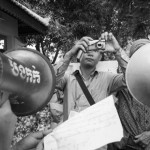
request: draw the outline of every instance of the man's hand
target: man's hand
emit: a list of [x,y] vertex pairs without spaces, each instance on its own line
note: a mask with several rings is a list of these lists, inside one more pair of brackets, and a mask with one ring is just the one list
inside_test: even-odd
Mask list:
[[33,133],[32,133],[26,137],[24,138],[16,144],[13,148],[13,150],[42,150],[44,149],[43,144],[43,140],[42,140],[45,136],[51,132],[53,131],[51,130],[44,130],[42,131],[37,132]]
[[44,150],[44,140],[42,140],[37,146],[35,150]]
[[111,52],[115,53],[119,51],[121,47],[120,46],[118,42],[112,33],[104,32],[106,33],[102,33],[100,38],[101,40],[105,40],[106,47],[104,51],[101,52]]
[[134,140],[135,142],[136,143],[140,145],[141,147],[145,148],[150,142],[150,131],[145,131],[147,132],[143,132],[143,133],[136,136],[135,137],[136,140]]
[[88,48],[89,44],[89,41],[94,40],[92,38],[88,37],[84,37],[82,38],[78,41],[76,43],[73,47],[69,52],[71,56],[73,56],[77,54],[79,50],[83,50],[81,51],[86,52]]

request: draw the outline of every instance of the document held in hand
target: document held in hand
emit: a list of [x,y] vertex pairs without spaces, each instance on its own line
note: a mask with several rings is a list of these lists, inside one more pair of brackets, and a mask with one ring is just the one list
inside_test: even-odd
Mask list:
[[103,100],[93,105],[72,117],[53,130],[53,132],[48,135],[44,138],[44,146],[45,150],[93,150],[101,147],[109,143],[120,141],[123,136],[123,129],[116,109],[114,103],[113,96],[109,96]]

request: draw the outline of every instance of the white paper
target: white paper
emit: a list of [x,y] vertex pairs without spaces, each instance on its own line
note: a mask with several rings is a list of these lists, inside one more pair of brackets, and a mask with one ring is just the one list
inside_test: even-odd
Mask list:
[[75,116],[76,115],[80,113],[75,111],[70,111],[69,117],[67,118],[71,119],[70,118]]
[[44,144],[45,150],[93,150],[101,147],[109,143],[117,141],[120,141],[123,136],[123,129],[116,109],[114,105],[114,101],[112,96],[110,96],[105,99],[93,105],[72,117],[68,120],[63,123],[59,126],[51,133],[44,138]]

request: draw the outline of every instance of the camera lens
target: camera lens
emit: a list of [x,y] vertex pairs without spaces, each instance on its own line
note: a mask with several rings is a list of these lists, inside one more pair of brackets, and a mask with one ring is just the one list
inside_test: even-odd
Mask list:
[[102,44],[101,43],[97,43],[97,48],[101,48],[102,46]]

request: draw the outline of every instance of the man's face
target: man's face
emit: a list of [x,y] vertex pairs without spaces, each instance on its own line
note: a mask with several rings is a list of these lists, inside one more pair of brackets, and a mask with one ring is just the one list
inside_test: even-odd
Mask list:
[[98,51],[88,51],[87,53],[83,53],[80,61],[81,65],[85,66],[86,67],[96,67],[97,64],[101,57],[101,53]]

